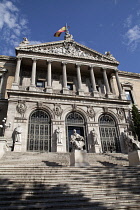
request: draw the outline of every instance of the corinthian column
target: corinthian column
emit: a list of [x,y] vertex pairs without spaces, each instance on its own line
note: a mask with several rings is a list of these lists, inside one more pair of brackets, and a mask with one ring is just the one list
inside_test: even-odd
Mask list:
[[33,60],[32,67],[31,79],[31,83],[29,89],[31,91],[35,91],[36,89],[36,69],[37,59],[35,58],[31,59]]
[[31,86],[35,86],[36,82],[36,64],[37,60],[35,59],[33,59],[32,69],[31,80]]
[[110,94],[110,89],[108,80],[106,72],[106,69],[104,68],[102,68],[103,73],[103,77],[106,89],[106,94]]
[[118,74],[118,70],[115,70],[115,76],[118,88],[119,92],[119,98],[123,100],[126,100],[126,98],[125,94],[124,94],[120,83]]
[[94,97],[98,97],[99,95],[98,91],[97,91],[95,79],[93,67],[92,65],[90,68],[90,72],[91,84],[93,89],[93,93],[92,91]]
[[52,68],[51,70],[52,65],[52,61],[48,60],[47,63],[47,87],[45,89],[46,92],[52,93]]
[[12,85],[12,89],[18,89],[19,83],[19,77],[20,73],[21,63],[22,58],[18,57],[17,60],[17,62],[15,74],[14,83]]
[[64,94],[68,94],[69,92],[68,88],[67,87],[67,76],[66,67],[66,63],[64,62],[62,62],[63,74],[63,92]]
[[77,70],[77,74],[78,88],[78,93],[79,95],[83,95],[82,84],[81,78],[80,65],[78,64],[76,64]]

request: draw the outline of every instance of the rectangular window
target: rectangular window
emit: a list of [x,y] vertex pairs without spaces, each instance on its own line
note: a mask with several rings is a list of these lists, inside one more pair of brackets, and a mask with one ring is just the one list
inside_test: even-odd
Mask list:
[[73,83],[67,83],[67,87],[69,90],[73,90]]
[[134,102],[131,91],[129,90],[125,90],[126,98],[126,99],[131,101],[133,104]]
[[40,87],[44,88],[45,86],[45,81],[39,80],[37,80],[36,86],[39,87]]

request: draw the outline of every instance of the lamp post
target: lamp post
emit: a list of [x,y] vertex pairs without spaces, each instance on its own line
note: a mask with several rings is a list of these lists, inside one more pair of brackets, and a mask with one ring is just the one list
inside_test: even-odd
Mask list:
[[11,127],[11,122],[8,123],[10,124],[6,124],[6,119],[5,117],[2,121],[2,125],[0,125],[0,127],[2,130],[2,136],[4,136],[5,130],[6,129]]

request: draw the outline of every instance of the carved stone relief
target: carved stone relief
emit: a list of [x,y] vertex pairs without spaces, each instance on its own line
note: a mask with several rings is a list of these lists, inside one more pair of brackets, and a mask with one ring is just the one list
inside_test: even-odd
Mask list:
[[21,114],[21,118],[22,116],[24,119],[24,115],[26,111],[27,107],[25,103],[27,102],[23,101],[18,101],[18,103],[16,107],[17,112]]
[[92,119],[95,118],[95,112],[92,106],[88,106],[87,109],[87,115],[90,116],[88,117]]
[[42,108],[43,106],[43,102],[37,102],[37,106],[38,108]]
[[72,111],[76,111],[77,109],[77,105],[76,104],[72,104]]
[[61,116],[63,112],[62,107],[61,109],[61,104],[54,104],[54,108],[53,111],[56,116],[61,117]]
[[26,51],[30,51],[44,53],[56,54],[72,56],[77,57],[82,57],[88,59],[103,61],[108,62],[118,63],[118,62],[113,56],[109,56],[100,54],[100,55],[93,52],[89,52],[84,49],[80,48],[82,47],[77,46],[75,42],[69,41],[71,42],[64,42],[63,45],[59,46],[45,46],[31,47],[23,49]]
[[122,120],[124,119],[124,110],[122,108],[118,108],[117,110],[117,114],[119,119]]

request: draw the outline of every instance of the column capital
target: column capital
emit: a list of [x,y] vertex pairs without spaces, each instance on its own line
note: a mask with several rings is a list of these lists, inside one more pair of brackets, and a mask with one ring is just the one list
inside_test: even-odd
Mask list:
[[120,69],[115,68],[117,69],[114,69],[115,74],[117,72],[118,74],[119,70]]
[[52,63],[54,61],[50,60],[46,60],[47,63]]
[[63,65],[67,65],[67,62],[63,61],[60,63]]
[[36,58],[32,58],[33,63],[34,62],[37,62],[38,59]]
[[18,59],[16,60],[22,60],[22,57],[20,56],[15,57]]
[[108,69],[105,67],[101,67],[102,72],[103,71],[106,71]]
[[79,63],[76,63],[75,66],[77,67],[79,67],[83,64]]

